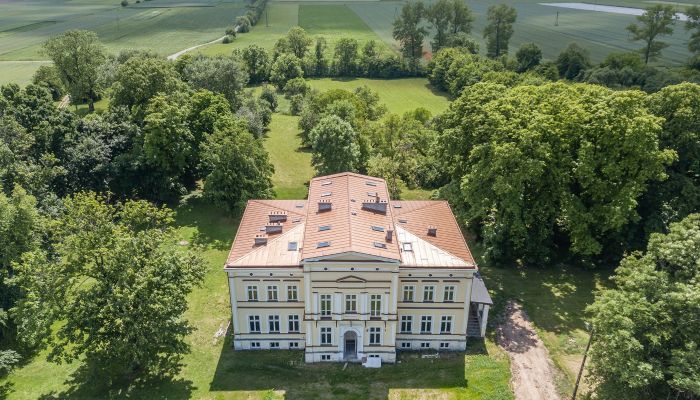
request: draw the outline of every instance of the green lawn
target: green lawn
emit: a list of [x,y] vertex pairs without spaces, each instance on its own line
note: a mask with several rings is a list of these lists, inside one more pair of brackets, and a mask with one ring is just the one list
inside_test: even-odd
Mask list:
[[270,130],[265,140],[264,145],[270,155],[270,159],[275,167],[275,172],[273,176],[273,182],[277,198],[284,199],[306,199],[309,180],[314,176],[315,172],[311,165],[311,155],[308,149],[301,148],[298,124],[299,117],[275,113],[269,126]]
[[41,65],[50,63],[45,61],[0,61],[0,85],[11,83],[16,83],[23,86],[31,82],[31,79],[35,72]]
[[[277,40],[286,34],[292,26],[301,26],[313,37],[322,36],[326,38],[329,47],[327,51],[328,55],[332,55],[333,48],[338,39],[344,37],[350,37],[358,40],[360,45],[370,40],[376,40],[381,46],[384,41],[354,12],[350,5],[327,3],[311,3],[282,2],[267,4],[267,15],[263,14],[262,18],[250,32],[239,34],[233,43],[227,44],[218,43],[199,48],[194,52],[209,55],[230,54],[233,49],[246,47],[251,44],[257,44],[271,51]],[[387,46],[384,50],[389,51]]]
[[359,78],[349,79],[338,79],[326,78],[308,80],[312,87],[321,91],[340,88],[341,89],[352,90],[358,87],[367,86],[379,94],[381,102],[387,106],[389,112],[400,114],[421,107],[428,109],[434,116],[446,110],[450,104],[447,95],[432,88],[426,78],[410,78],[387,80]]

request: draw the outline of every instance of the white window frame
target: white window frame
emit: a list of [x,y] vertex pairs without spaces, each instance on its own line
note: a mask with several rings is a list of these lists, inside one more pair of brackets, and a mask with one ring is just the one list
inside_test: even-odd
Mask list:
[[[346,294],[345,297],[345,302],[344,304],[345,308],[344,312],[353,314],[358,312],[357,305],[357,295],[355,294]],[[352,305],[352,308],[348,307],[349,304]]]
[[421,342],[420,344],[420,348],[422,349],[426,349],[430,348],[430,342]]
[[401,347],[403,349],[408,349],[412,348],[411,343],[412,342],[401,342],[400,348]]
[[403,293],[402,297],[402,301],[405,302],[414,302],[415,298],[415,285],[404,285],[403,288],[402,293]]
[[441,349],[448,349],[449,347],[449,343],[447,342],[440,342],[439,347]]
[[278,287],[277,285],[268,285],[267,288],[267,301],[270,302],[277,302],[279,298],[279,294]]
[[288,285],[287,288],[287,301],[292,302],[297,302],[298,300],[298,286],[296,285]]
[[292,349],[298,349],[299,347],[299,342],[289,342],[289,348]]
[[441,317],[440,328],[440,333],[443,334],[448,334],[452,333],[453,319],[453,318],[454,317],[445,315]]
[[332,345],[332,328],[330,327],[321,327],[320,330],[320,341],[321,345]]
[[247,297],[247,301],[258,301],[258,287],[255,285],[249,285],[246,287]]
[[454,302],[455,300],[455,295],[456,289],[454,285],[448,285],[444,287],[443,302]]
[[[413,316],[411,315],[403,315],[402,317],[401,315],[400,328],[400,333],[412,333],[413,321]],[[404,329],[404,325],[406,325],[408,329]]]
[[[427,285],[423,287],[423,302],[434,302],[435,286],[433,285]],[[430,294],[429,296],[427,295]]]
[[[328,317],[332,315],[332,297],[334,297],[330,294],[321,294],[319,304],[320,302],[319,310],[320,308],[320,313],[321,317]],[[323,306],[326,305],[326,307]]]
[[299,333],[300,331],[300,319],[299,315],[289,315],[288,318],[288,332],[291,333]]
[[261,343],[259,342],[251,342],[250,344],[250,348],[253,349],[260,349],[261,347]]
[[[421,318],[420,333],[425,334],[432,333],[432,329],[433,317],[429,315],[422,315]],[[426,325],[429,329],[423,329]]]
[[[251,333],[261,333],[261,323],[260,316],[258,315],[249,315],[248,318],[249,325],[248,325],[250,334]],[[258,329],[253,329],[256,325]]]
[[270,342],[270,349],[279,349],[280,347],[280,342],[274,341],[272,342]]
[[382,309],[382,295],[380,294],[374,294],[370,295],[370,317],[377,317],[381,315]]
[[[271,333],[279,333],[281,332],[280,327],[280,316],[278,315],[269,315],[268,318],[268,332]],[[275,328],[277,329],[272,329]]]
[[369,330],[369,344],[372,345],[381,345],[381,328],[379,327],[370,327]]

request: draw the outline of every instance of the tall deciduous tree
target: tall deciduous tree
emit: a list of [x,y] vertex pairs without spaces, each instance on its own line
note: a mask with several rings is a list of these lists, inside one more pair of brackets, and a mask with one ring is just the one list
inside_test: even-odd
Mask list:
[[499,57],[503,54],[507,54],[508,50],[508,43],[513,33],[513,26],[517,17],[517,13],[514,8],[505,4],[496,5],[490,6],[487,12],[487,17],[488,23],[484,30],[483,35],[487,42],[487,46],[488,56],[495,58]]
[[295,78],[299,78],[304,76],[301,60],[292,54],[281,54],[274,62],[271,69],[270,77],[270,81],[281,90],[288,81]]
[[266,80],[269,76],[270,64],[270,57],[267,51],[259,45],[251,44],[239,53],[243,61],[249,75],[249,79],[251,83],[260,83]]
[[417,66],[418,59],[422,58],[422,45],[424,37],[427,33],[427,29],[420,25],[425,13],[425,8],[422,2],[410,2],[403,5],[401,13],[393,23],[393,38],[400,43],[403,55],[409,60],[414,70]]
[[443,117],[438,142],[444,168],[452,174],[453,181],[461,186],[460,200],[466,204],[468,222],[482,228],[488,255],[497,260],[519,260],[542,263],[560,251],[588,257],[619,252],[613,243],[619,243],[623,230],[638,219],[637,204],[650,182],[663,179],[665,166],[673,159],[673,151],[659,149],[658,137],[662,120],[650,114],[645,106],[645,94],[638,91],[617,92],[593,85],[568,85],[560,83],[537,86],[518,86],[509,90],[500,85],[479,83],[466,90]]
[[225,119],[218,122],[214,133],[208,136],[203,144],[201,157],[205,176],[204,195],[232,211],[251,198],[270,198],[274,196],[271,179],[274,168],[269,160],[268,154],[260,142],[247,131],[245,122],[239,120]]
[[567,46],[567,48],[558,55],[556,62],[557,68],[560,76],[569,79],[574,79],[583,71],[590,67],[591,65],[590,57],[588,51],[576,43],[572,43]]
[[[103,371],[131,376],[175,374],[179,369],[182,355],[190,349],[184,338],[194,329],[183,317],[188,305],[187,296],[202,280],[204,272],[203,262],[193,252],[172,247],[175,240],[173,229],[169,227],[174,214],[166,208],[157,208],[144,201],[131,201],[121,204],[111,204],[97,194],[84,193],[65,200],[65,211],[52,226],[56,258],[41,251],[26,253],[19,265],[15,284],[26,294],[13,310],[18,322],[20,338],[31,344],[52,344],[48,360],[59,363],[83,359]],[[54,335],[50,326],[60,321]]]
[[700,7],[698,6],[687,7],[685,14],[688,16],[688,20],[686,21],[685,28],[687,31],[691,31],[691,35],[688,44],[688,49],[697,55],[700,54]]
[[94,112],[94,102],[99,96],[99,69],[106,59],[103,46],[94,32],[81,30],[69,30],[61,35],[51,38],[45,43],[43,48],[45,53],[53,62],[60,74],[62,81],[68,89],[75,104],[87,98],[89,105],[89,110]]
[[432,51],[436,52],[447,44],[448,36],[451,28],[450,24],[453,14],[453,6],[454,2],[450,0],[438,0],[427,9],[427,17],[430,22],[435,33],[432,43]]
[[339,76],[352,76],[357,68],[358,50],[358,43],[356,39],[350,38],[341,38],[336,44],[334,51],[335,58],[334,61],[334,67],[335,73]]
[[460,33],[469,34],[471,33],[472,25],[474,18],[471,11],[464,0],[451,0],[452,12],[449,27],[449,31],[450,35],[455,35]]
[[298,26],[296,26],[291,28],[288,32],[286,36],[286,45],[288,46],[288,50],[299,59],[304,59],[308,51],[309,46],[312,44],[313,40],[304,29]]
[[312,163],[319,175],[325,175],[339,172],[350,171],[357,172],[360,166],[360,147],[358,143],[358,135],[350,124],[336,115],[331,115],[321,118],[309,135],[312,147]]
[[325,54],[327,46],[327,40],[323,37],[317,37],[315,42],[313,58],[314,62],[314,74],[317,76],[324,76],[328,72],[329,68],[329,63],[327,59]]
[[187,82],[196,89],[204,89],[224,95],[233,110],[238,109],[242,104],[243,91],[248,82],[249,76],[244,66],[232,57],[206,57],[200,56],[192,60],[184,69],[183,74]]
[[608,399],[674,398],[691,399],[700,397],[700,346],[700,329],[697,329],[700,317],[700,214],[694,214],[671,226],[668,234],[652,234],[645,253],[634,253],[623,260],[612,279],[617,285],[598,294],[594,303],[587,310],[592,316],[594,331],[589,372],[597,398]]
[[518,72],[524,72],[533,68],[539,64],[542,58],[542,52],[540,48],[534,43],[523,43],[520,47],[516,53],[516,59],[518,63]]
[[643,15],[636,17],[640,24],[630,24],[626,29],[633,35],[629,40],[636,41],[642,40],[646,45],[640,51],[646,65],[651,60],[655,59],[660,55],[662,50],[668,46],[668,44],[657,40],[658,36],[665,35],[669,35],[673,33],[672,27],[674,23],[675,12],[673,6],[659,4],[647,8]]

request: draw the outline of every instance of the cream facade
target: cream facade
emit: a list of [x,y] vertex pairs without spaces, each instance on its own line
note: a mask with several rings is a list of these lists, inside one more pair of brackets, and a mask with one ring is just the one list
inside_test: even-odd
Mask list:
[[387,363],[395,363],[397,350],[463,351],[469,336],[484,336],[491,302],[466,244],[447,204],[443,202],[394,202],[388,199],[385,182],[380,179],[348,173],[316,178],[310,182],[309,200],[291,201],[249,201],[225,268],[228,277],[232,312],[234,347],[238,350],[274,349],[304,349],[306,362],[358,361],[377,356]]

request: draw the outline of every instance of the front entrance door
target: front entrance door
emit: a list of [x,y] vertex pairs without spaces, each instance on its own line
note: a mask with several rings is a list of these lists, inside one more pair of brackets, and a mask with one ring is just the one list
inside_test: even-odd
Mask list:
[[357,359],[357,334],[353,331],[347,331],[344,336],[344,360],[353,360]]

